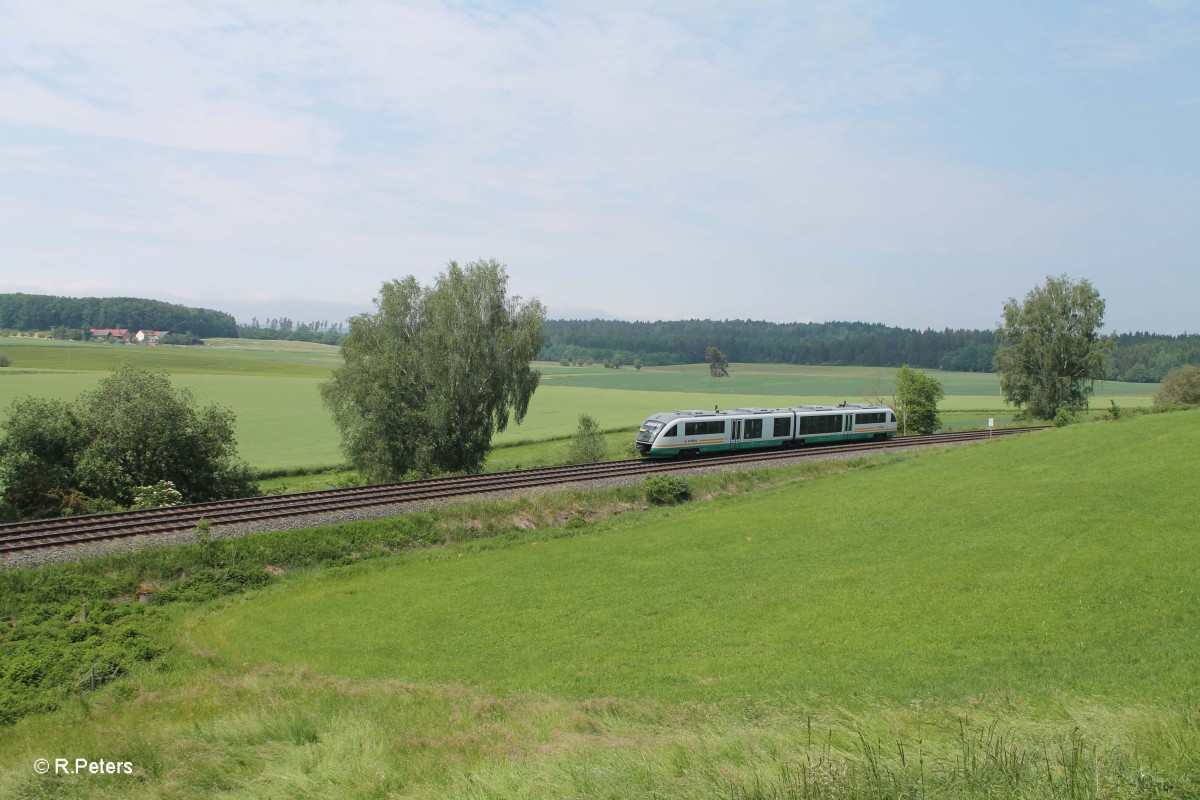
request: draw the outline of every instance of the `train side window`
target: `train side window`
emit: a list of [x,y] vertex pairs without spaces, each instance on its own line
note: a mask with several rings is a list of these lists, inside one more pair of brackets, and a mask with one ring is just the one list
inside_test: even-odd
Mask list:
[[692,436],[716,434],[724,434],[726,431],[726,425],[725,420],[714,421],[687,422],[684,426],[684,436]]
[[757,439],[762,437],[763,419],[745,419],[744,426],[743,439]]
[[678,424],[672,426],[662,435],[665,437],[673,437],[679,435],[677,434]]
[[788,437],[791,433],[791,417],[779,417],[774,419],[773,437]]
[[842,432],[843,415],[839,414],[832,415],[831,414],[805,416],[800,418],[800,428],[799,433],[803,435],[831,433]]

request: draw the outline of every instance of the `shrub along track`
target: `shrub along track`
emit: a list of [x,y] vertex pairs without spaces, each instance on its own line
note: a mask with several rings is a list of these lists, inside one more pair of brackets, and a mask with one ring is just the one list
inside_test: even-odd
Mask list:
[[214,529],[256,523],[256,530],[293,527],[295,519],[330,513],[434,501],[448,498],[667,472],[729,467],[769,465],[774,461],[840,454],[861,454],[889,449],[964,443],[1038,429],[1032,428],[1005,429],[908,437],[862,444],[828,445],[750,452],[675,461],[633,459],[595,464],[517,470],[488,474],[440,478],[374,486],[191,504],[158,509],[77,516],[0,525],[0,557],[26,555],[41,550],[149,535],[191,532],[201,520],[207,520]]

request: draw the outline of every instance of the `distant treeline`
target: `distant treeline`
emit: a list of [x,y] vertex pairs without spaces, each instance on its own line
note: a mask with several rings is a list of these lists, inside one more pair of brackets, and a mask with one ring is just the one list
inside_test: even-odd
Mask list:
[[195,308],[148,299],[120,297],[108,298],[77,298],[17,293],[0,294],[0,328],[21,331],[63,329],[82,332],[90,328],[120,328],[170,331],[179,334],[190,333],[197,337],[237,337],[237,326],[234,317],[227,313],[205,308]]
[[[897,367],[905,363],[918,368],[991,372],[996,346],[994,331],[960,329],[916,330],[862,322],[783,323],[737,320],[697,320],[642,322],[594,319],[590,320],[547,320],[543,326],[545,343],[537,358],[567,364],[616,363],[658,366],[705,362],[705,350],[712,345],[724,352],[730,362]],[[304,341],[338,345],[346,333],[346,323],[323,320],[300,322],[281,316],[239,325],[229,313],[138,298],[74,298],[16,293],[0,295],[0,329],[27,331],[60,329],[117,328],[164,330],[203,338],[220,337]],[[1137,332],[1118,335],[1116,348],[1109,360],[1108,380],[1157,382],[1176,367],[1200,363],[1200,334],[1174,336]]]
[[[723,351],[730,362],[896,367],[906,364],[921,368],[984,372],[992,371],[996,345],[994,331],[954,329],[915,330],[862,322],[778,323],[736,320],[697,320],[654,322],[632,322],[595,319],[591,320],[548,320],[544,325],[545,344],[538,358],[567,364],[606,363],[617,357],[625,364],[639,363],[649,366],[705,362],[705,349],[712,345]],[[1156,383],[1174,367],[1200,363],[1200,335],[1167,336],[1147,333],[1130,333],[1117,336],[1117,347],[1111,358],[1108,379]]]
[[1136,382],[1158,382],[1170,371],[1182,366],[1200,364],[1200,334],[1184,334],[1172,337],[1144,332],[1118,334],[1116,351],[1109,358],[1109,379]]
[[344,323],[340,322],[332,323],[327,320],[298,323],[287,317],[268,318],[262,323],[255,316],[249,324],[238,325],[238,334],[241,338],[254,339],[300,341],[337,345],[345,335]]
[[966,371],[988,371],[995,351],[994,334],[990,331],[960,330],[910,330],[863,322],[786,323],[734,320],[698,320],[651,322],[596,320],[549,320],[544,326],[545,343],[540,357],[544,360],[573,363],[602,362],[618,354],[626,364],[639,360],[646,366],[705,362],[706,347],[714,346],[724,352],[730,362],[889,366],[909,365],[926,368],[945,368]]

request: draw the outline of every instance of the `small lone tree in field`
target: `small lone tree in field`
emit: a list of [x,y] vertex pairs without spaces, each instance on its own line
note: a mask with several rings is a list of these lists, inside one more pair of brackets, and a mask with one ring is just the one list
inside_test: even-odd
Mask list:
[[938,401],[945,397],[942,384],[934,378],[905,364],[897,372],[894,383],[895,399],[895,410],[901,417],[904,433],[929,434],[936,432],[941,426]]
[[568,454],[569,463],[597,463],[603,461],[607,456],[607,447],[597,422],[589,415],[580,413],[577,430],[572,438]]
[[714,346],[711,346],[706,349],[706,359],[709,365],[710,373],[713,378],[719,378],[729,376],[727,356],[720,350]]

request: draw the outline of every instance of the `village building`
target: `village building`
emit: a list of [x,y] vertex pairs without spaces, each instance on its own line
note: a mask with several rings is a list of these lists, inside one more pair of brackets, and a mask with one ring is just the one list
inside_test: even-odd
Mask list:
[[117,340],[126,343],[130,342],[130,333],[128,329],[104,329],[94,328],[89,330],[89,335],[92,340],[107,341]]
[[154,345],[158,344],[162,337],[166,336],[170,331],[164,331],[143,329],[131,334],[129,329],[124,328],[116,329],[108,329],[94,328],[89,330],[90,339],[97,341],[116,342],[128,344],[135,342],[139,344]]

